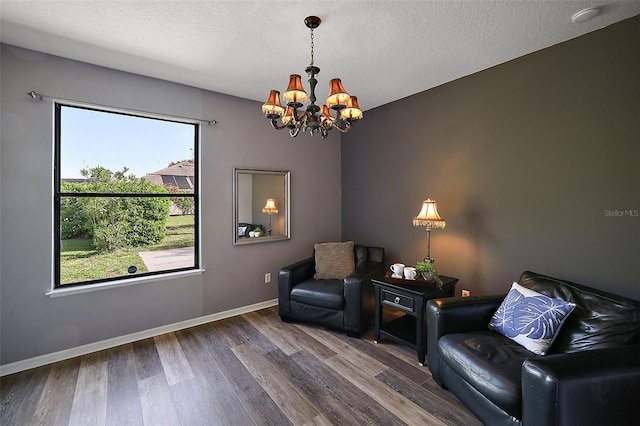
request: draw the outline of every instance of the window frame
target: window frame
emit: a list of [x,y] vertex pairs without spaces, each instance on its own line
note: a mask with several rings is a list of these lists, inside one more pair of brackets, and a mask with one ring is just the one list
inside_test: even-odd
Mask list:
[[[71,289],[80,289],[95,285],[122,284],[123,280],[134,281],[138,279],[146,281],[151,277],[158,276],[173,275],[177,272],[187,271],[191,272],[200,270],[200,244],[201,240],[200,231],[200,155],[201,125],[199,121],[164,115],[148,113],[143,113],[139,111],[108,107],[65,101],[53,101],[54,115],[53,196],[53,276],[52,291]],[[194,199],[194,245],[193,266],[123,275],[113,277],[93,279],[79,282],[61,283],[61,200],[66,196],[93,198],[173,198],[180,197]],[[62,112],[65,107],[153,120],[192,125],[194,129],[193,152],[194,175],[189,177],[193,184],[193,194],[185,193],[129,193],[97,192],[82,193],[78,192],[62,192],[62,170],[61,166],[62,154]]]

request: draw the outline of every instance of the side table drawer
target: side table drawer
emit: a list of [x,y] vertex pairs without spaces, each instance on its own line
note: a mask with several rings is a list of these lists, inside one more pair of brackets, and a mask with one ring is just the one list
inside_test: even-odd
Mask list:
[[415,311],[414,300],[412,297],[408,297],[404,295],[393,292],[388,290],[383,289],[381,290],[382,296],[382,300],[384,304],[393,306],[404,311],[413,313]]

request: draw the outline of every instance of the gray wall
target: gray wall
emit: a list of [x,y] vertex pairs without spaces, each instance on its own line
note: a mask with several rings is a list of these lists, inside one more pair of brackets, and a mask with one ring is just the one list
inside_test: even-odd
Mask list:
[[[460,285],[476,294],[503,293],[524,269],[572,280],[640,300],[640,163],[640,17],[635,18],[364,113],[364,122],[342,139],[343,238],[386,247],[388,264],[397,261],[413,264],[425,255],[425,230],[412,227],[412,218],[419,212],[422,199],[435,198],[447,228],[432,231],[432,254],[441,273],[461,278]],[[608,216],[605,210],[633,210],[636,216]]]
[[[334,133],[325,141],[304,135],[292,140],[286,133],[274,131],[262,116],[259,103],[51,56],[2,44],[0,76],[1,122],[0,298],[0,361],[4,364],[276,298],[276,280],[264,285],[264,273],[269,272],[275,277],[279,268],[298,259],[305,253],[311,255],[313,242],[339,240],[341,234],[340,161],[340,136]],[[201,170],[202,180],[202,264],[206,271],[202,276],[193,276],[50,299],[44,294],[51,288],[52,266],[52,102],[35,102],[25,95],[30,90],[64,98],[166,114],[217,119],[217,126],[202,126]],[[291,170],[291,240],[264,244],[233,246],[232,195],[233,166]]]

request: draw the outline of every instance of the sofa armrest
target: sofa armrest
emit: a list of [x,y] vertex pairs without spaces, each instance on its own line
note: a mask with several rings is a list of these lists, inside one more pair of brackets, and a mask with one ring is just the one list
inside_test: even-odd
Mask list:
[[366,265],[353,272],[347,277],[344,279],[345,289],[345,298],[349,299],[350,295],[348,294],[351,287],[357,287],[362,285],[362,283],[369,284],[373,288],[370,282],[371,278],[378,277],[384,274],[385,269],[384,264],[376,262],[369,261]]
[[347,333],[354,336],[360,335],[371,321],[375,304],[375,297],[371,278],[378,277],[384,275],[385,267],[383,263],[369,261],[365,265],[354,272],[344,279],[344,289],[345,307],[344,320]]
[[523,407],[522,421],[524,426],[545,424],[551,426],[574,425],[619,425],[636,424],[640,389],[640,345],[630,345],[615,348],[584,351],[575,353],[551,355],[529,359],[523,364],[522,375]]
[[427,333],[427,364],[436,383],[442,386],[439,370],[438,340],[445,334],[484,330],[488,328],[489,320],[504,299],[505,295],[497,295],[493,296],[478,296],[462,298],[458,297],[453,298],[433,299],[428,301],[426,309]]
[[315,260],[313,256],[284,267],[280,269],[278,276],[278,289],[279,311],[280,316],[286,317],[290,315],[290,293],[294,286],[306,280],[313,278],[315,271]]

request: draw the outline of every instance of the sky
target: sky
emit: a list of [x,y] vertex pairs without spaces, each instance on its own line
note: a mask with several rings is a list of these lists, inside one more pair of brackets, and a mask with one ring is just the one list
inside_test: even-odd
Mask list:
[[137,177],[165,168],[172,162],[193,158],[195,125],[165,121],[64,106],[61,115],[61,178],[81,178],[80,169],[101,166],[114,172],[126,167],[130,168],[126,175],[133,174]]

